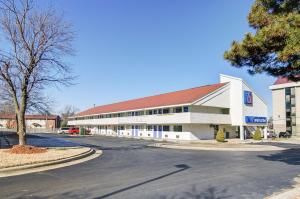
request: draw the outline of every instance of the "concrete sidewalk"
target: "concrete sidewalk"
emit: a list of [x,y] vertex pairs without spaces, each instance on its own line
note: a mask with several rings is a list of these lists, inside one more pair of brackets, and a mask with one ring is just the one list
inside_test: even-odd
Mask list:
[[3,161],[0,165],[0,177],[4,177],[18,175],[35,172],[43,171],[68,166],[90,160],[94,158],[98,157],[102,154],[102,150],[95,150],[91,148],[87,147],[83,147],[78,143],[58,138],[38,135],[30,134],[26,134],[27,140],[27,144],[38,147],[48,148],[48,151],[46,153],[34,154],[10,154],[5,152],[14,145],[18,145],[18,135],[13,132],[2,132],[0,138],[2,158],[0,159]]
[[158,143],[152,144],[149,146],[157,147],[173,149],[177,149],[196,150],[200,150],[221,151],[278,151],[285,150],[288,148],[277,147],[279,146],[265,145],[254,144],[234,143],[216,143],[218,142],[210,143],[201,143],[197,142],[199,143]]

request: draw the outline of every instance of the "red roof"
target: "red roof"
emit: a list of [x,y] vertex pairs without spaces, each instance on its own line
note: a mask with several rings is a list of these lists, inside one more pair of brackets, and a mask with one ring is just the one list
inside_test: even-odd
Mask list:
[[[46,120],[46,119],[49,120],[53,120],[57,119],[58,116],[56,115],[47,115],[49,116],[43,115],[26,115],[25,118],[27,119],[31,119]],[[0,119],[15,119],[15,115],[13,114],[0,114]]]
[[[295,81],[290,80],[286,77],[279,77],[275,82],[273,85],[283,84],[288,83],[292,83]],[[300,75],[296,75],[295,77],[300,78]]]
[[158,95],[141,98],[131,100],[117,103],[100,106],[89,109],[79,113],[75,116],[80,116],[97,114],[113,112],[117,112],[124,111],[140,109],[155,107],[167,106],[181,104],[186,104],[194,102],[199,99],[213,92],[222,87],[228,83],[217,83],[219,84],[208,85],[189,89],[172,92]]
[[275,85],[289,83],[294,82],[292,81],[285,77],[286,78],[283,77],[281,77],[277,79],[273,85]]

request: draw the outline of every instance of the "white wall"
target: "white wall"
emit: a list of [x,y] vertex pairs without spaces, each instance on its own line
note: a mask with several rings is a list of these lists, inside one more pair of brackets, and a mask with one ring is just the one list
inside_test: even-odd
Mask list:
[[[266,117],[268,118],[267,106],[266,104],[262,99],[262,98],[257,95],[242,79],[225,75],[220,75],[220,82],[222,83],[226,82],[230,82],[230,109],[231,121],[233,126],[248,125],[263,125],[261,124],[249,124],[245,123],[245,116],[249,116]],[[244,105],[244,91],[251,91],[253,96],[253,105],[251,106]]]
[[212,107],[226,108],[230,108],[230,85],[225,85],[224,87],[200,100],[195,103],[195,105],[207,106]]
[[[252,125],[245,122],[245,116],[252,116],[263,117],[267,117],[268,119],[268,112],[266,103],[246,84],[243,81],[243,94],[244,96],[244,91],[250,91],[252,92],[253,100],[253,105],[251,105],[249,106],[244,104],[244,98],[243,101],[243,114],[244,124],[247,125]],[[259,124],[253,124],[257,126]]]
[[242,125],[243,123],[243,96],[242,89],[243,91],[242,83],[242,79],[221,74],[220,77],[220,82],[222,83],[229,82],[230,86],[230,111],[231,121],[232,125]]
[[183,125],[183,131],[191,132],[191,136],[190,140],[201,140],[214,139],[214,130],[210,125],[200,124],[192,124],[190,125]]

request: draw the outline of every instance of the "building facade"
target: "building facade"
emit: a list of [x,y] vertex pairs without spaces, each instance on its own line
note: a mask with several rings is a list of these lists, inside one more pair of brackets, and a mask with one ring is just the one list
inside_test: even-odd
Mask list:
[[224,75],[220,75],[220,83],[173,92],[147,97],[92,108],[79,113],[75,116],[69,119],[68,125],[82,127],[90,129],[95,134],[125,137],[144,138],[163,140],[183,140],[190,141],[208,139],[214,139],[219,128],[222,128],[226,134],[226,138],[236,138],[245,139],[247,134],[258,126],[262,127],[266,126],[267,120],[267,105],[242,79]]
[[[31,129],[35,129],[39,128],[46,129],[55,129],[60,127],[60,117],[56,115],[27,115],[25,116],[26,124],[26,128]],[[11,114],[0,114],[0,128],[13,129],[15,129],[17,125],[15,117],[15,115]]]
[[276,133],[283,132],[290,132],[294,136],[300,136],[300,82],[294,82],[290,81],[286,78],[280,78],[269,88],[272,90],[273,114],[273,128]]

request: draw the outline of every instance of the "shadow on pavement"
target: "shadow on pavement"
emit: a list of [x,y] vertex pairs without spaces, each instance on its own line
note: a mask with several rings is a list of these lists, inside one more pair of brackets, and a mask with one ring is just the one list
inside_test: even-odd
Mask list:
[[257,156],[265,160],[270,161],[276,161],[283,162],[290,165],[300,165],[300,148],[290,148],[292,149],[288,149],[281,151],[280,152],[268,155],[261,155]]
[[[194,184],[191,189],[179,194],[159,195],[150,198],[155,199],[225,199],[233,197],[227,193],[227,189],[218,189],[212,186],[208,186],[206,189],[201,191],[196,189],[198,188]],[[107,198],[114,198],[114,195],[135,187],[138,186],[151,182],[151,180],[149,180],[123,189],[121,189],[106,195],[96,197],[92,197],[93,194],[88,191],[84,191],[82,190],[66,192],[61,194],[49,196],[47,196],[54,199],[65,198],[79,199],[86,198],[100,199]],[[17,199],[29,198],[32,199],[39,199],[46,198],[43,196],[37,196],[31,195],[27,197],[26,196],[18,197]],[[165,176],[160,176],[159,179],[164,177]],[[158,179],[154,178],[152,181],[156,180]],[[175,172],[179,173],[181,170]],[[172,176],[172,173],[168,174]]]
[[150,179],[146,181],[129,186],[112,192],[98,197],[95,197],[95,199],[100,198],[107,198],[114,195],[137,187],[154,181],[159,180],[161,179],[177,173],[181,172],[190,168],[188,165],[184,164],[179,164],[181,165],[175,165],[176,168],[178,168],[178,170],[174,171],[158,177]]
[[227,189],[218,190],[217,188],[210,186],[206,189],[203,191],[198,191],[196,185],[193,185],[190,191],[185,191],[185,192],[181,194],[171,195],[163,195],[156,197],[152,198],[159,199],[222,199],[231,198],[232,196],[227,194]]

